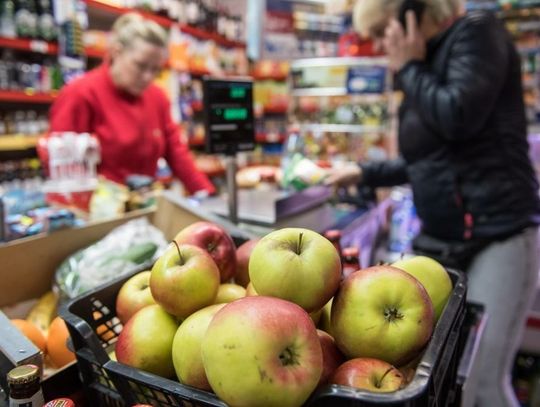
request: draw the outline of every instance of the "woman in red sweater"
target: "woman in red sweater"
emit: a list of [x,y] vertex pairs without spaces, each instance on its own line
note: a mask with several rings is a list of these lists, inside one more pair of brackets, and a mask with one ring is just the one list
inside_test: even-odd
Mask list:
[[132,12],[120,17],[113,25],[111,51],[107,62],[72,82],[62,90],[50,113],[50,132],[70,131],[82,133],[87,132],[96,134],[101,146],[101,162],[97,171],[107,178],[123,184],[127,176],[133,174],[155,176],[159,157],[164,157],[174,173],[183,183],[189,193],[201,192],[214,193],[214,187],[205,175],[197,170],[190,152],[181,139],[178,125],[172,121],[169,102],[165,94],[153,83],[166,61],[167,34],[158,24]]

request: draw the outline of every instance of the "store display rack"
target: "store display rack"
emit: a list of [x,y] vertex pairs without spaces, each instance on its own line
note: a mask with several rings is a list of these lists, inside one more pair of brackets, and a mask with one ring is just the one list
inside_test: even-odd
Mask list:
[[[111,16],[116,17],[134,10],[146,18],[156,22],[165,28],[171,28],[175,23],[174,21],[168,18],[148,12],[142,10],[119,7],[101,2],[96,0],[84,0],[89,10],[104,17]],[[183,24],[180,25],[181,31],[194,37],[203,40],[213,40],[219,45],[226,47],[237,48],[245,48],[246,46],[245,42],[235,41],[231,41],[216,33],[209,32]]]

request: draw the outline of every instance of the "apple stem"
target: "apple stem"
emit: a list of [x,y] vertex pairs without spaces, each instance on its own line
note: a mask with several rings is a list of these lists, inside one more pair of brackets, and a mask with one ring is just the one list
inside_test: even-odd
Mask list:
[[173,242],[177,249],[181,265],[185,264],[184,263],[184,260],[182,256],[180,248],[178,244],[175,240],[171,241]]
[[376,386],[377,388],[381,388],[382,387],[382,383],[385,378],[385,377],[395,368],[391,367],[390,368],[389,367],[378,381],[377,380]]
[[303,232],[299,234],[298,244],[297,247],[296,254],[299,255],[301,254],[302,246]]

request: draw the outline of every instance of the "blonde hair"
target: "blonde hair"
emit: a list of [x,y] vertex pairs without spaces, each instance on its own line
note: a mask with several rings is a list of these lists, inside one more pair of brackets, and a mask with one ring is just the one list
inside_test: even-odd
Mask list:
[[[373,28],[378,24],[382,23],[386,19],[388,15],[395,15],[400,6],[403,4],[404,0],[357,0],[354,8],[353,19],[355,30],[363,36],[368,37]],[[459,14],[462,10],[463,4],[463,0],[423,0],[426,4],[426,12],[429,13],[436,23],[440,23]]]
[[113,25],[112,30],[112,41],[124,47],[130,47],[136,39],[140,39],[160,47],[167,47],[168,41],[168,37],[166,32],[160,25],[153,21],[145,18],[139,14],[131,12],[123,15],[118,18]]

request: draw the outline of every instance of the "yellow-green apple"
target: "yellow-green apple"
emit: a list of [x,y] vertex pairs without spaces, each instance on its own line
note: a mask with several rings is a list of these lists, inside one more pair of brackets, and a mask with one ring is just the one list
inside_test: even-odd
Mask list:
[[138,311],[148,305],[156,304],[152,296],[149,285],[151,271],[143,271],[133,276],[123,284],[118,294],[116,302],[116,314],[120,321],[124,324]]
[[260,296],[244,297],[225,305],[212,319],[202,343],[202,359],[209,383],[216,394],[227,404],[237,407],[250,407],[257,406],[278,407],[301,406],[317,386],[323,367],[322,351],[315,327],[308,314],[298,305],[276,298]]
[[174,241],[166,250],[164,254],[157,260],[152,269],[150,280],[150,286],[153,298],[168,312],[177,317],[182,319],[187,317],[198,310],[214,303],[218,290],[220,278],[219,271],[214,261],[207,252],[198,247],[190,245],[177,245]]
[[214,316],[225,304],[219,304],[206,307],[194,313],[182,322],[175,335],[172,347],[172,354],[173,362],[177,377],[181,383],[204,390],[211,391],[211,388],[205,373],[201,355],[201,344],[209,324]]
[[323,359],[323,371],[320,378],[319,382],[319,386],[327,384],[331,377],[339,366],[345,361],[345,357],[339,350],[336,345],[333,337],[327,333],[318,329],[317,332],[322,349]]
[[392,266],[405,271],[419,280],[426,290],[432,301],[435,313],[435,321],[437,321],[441,315],[452,292],[452,282],[448,274],[443,266],[435,260],[425,256],[417,256],[394,262]]
[[217,296],[214,302],[216,304],[228,303],[235,300],[246,296],[246,289],[240,285],[229,283],[219,285]]
[[255,289],[252,283],[251,282],[247,285],[246,292],[246,296],[258,296],[258,294]]
[[319,322],[322,315],[323,309],[321,308],[320,310],[312,312],[309,313],[310,317],[315,325],[316,326],[317,326]]
[[335,340],[340,350],[350,359],[364,357],[377,358],[396,366],[400,366],[415,357],[423,348],[429,340],[432,334],[434,317],[433,305],[426,291],[416,278],[401,270],[390,266],[376,266],[353,273],[343,282],[333,301],[331,313],[331,325]]
[[253,239],[249,240],[243,244],[236,250],[237,267],[236,273],[234,278],[236,283],[246,288],[250,281],[249,276],[249,260],[253,249],[256,245],[260,239]]
[[161,376],[167,378],[173,377],[175,372],[172,360],[172,343],[178,327],[176,319],[165,311],[162,307],[156,304],[145,307],[132,316],[119,335],[115,350],[118,362]]
[[336,370],[330,381],[333,384],[353,387],[373,392],[382,393],[394,392],[400,389],[404,384],[404,378],[400,371],[386,362],[381,360],[370,358],[358,358],[347,361]]
[[234,275],[236,271],[236,247],[230,235],[221,227],[215,224],[207,222],[197,222],[181,230],[174,239],[179,245],[186,244],[197,246],[207,251],[214,260],[220,272],[221,282],[225,282],[231,279]]
[[318,325],[319,329],[320,329],[332,335],[331,322],[331,310],[332,306],[333,298],[323,307],[322,312],[319,321]]
[[310,230],[297,228],[287,228],[272,232],[264,237],[254,248],[250,258],[249,271],[251,282],[259,295],[281,298],[296,303],[309,312],[318,311],[329,301],[339,287],[341,275],[341,267],[340,256],[331,242],[321,235]]

